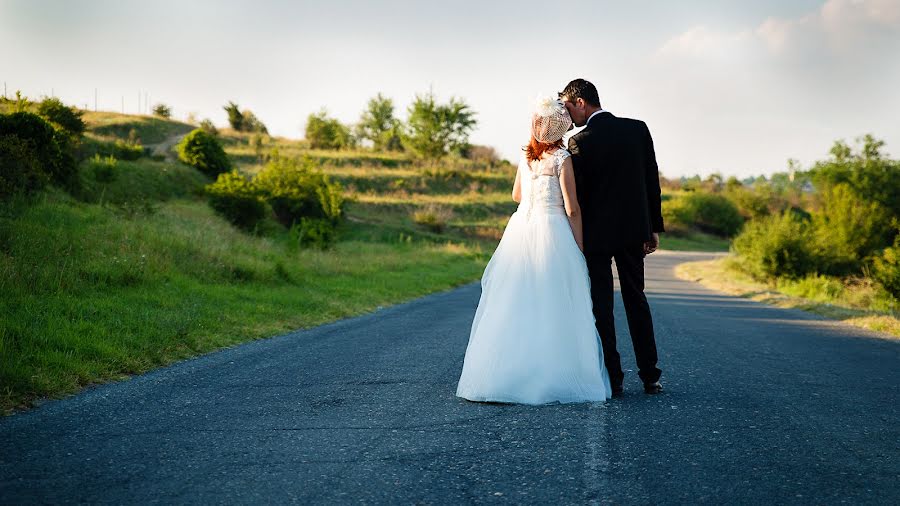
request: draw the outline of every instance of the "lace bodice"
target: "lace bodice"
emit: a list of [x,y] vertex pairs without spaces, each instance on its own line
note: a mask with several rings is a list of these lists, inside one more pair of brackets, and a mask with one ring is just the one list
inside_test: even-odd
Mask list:
[[518,169],[520,173],[520,182],[522,195],[519,209],[525,212],[528,218],[537,213],[550,214],[565,214],[564,202],[560,182],[560,174],[563,161],[571,155],[567,150],[559,148],[546,158],[529,163],[523,154]]

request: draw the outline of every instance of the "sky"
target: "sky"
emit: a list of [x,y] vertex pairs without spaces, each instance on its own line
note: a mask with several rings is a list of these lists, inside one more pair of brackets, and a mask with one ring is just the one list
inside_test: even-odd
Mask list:
[[393,99],[401,119],[414,96],[432,90],[440,102],[460,97],[477,113],[478,124],[470,142],[492,146],[504,157],[515,161],[528,138],[528,120],[535,95],[559,92],[571,78],[582,77],[597,85],[603,107],[617,115],[645,120],[653,136],[660,170],[667,178],[714,172],[741,177],[785,171],[790,157],[807,167],[826,156],[835,139],[853,140],[868,132],[885,141],[887,153],[900,156],[900,0],[695,0],[571,1],[565,2],[462,0],[451,2],[399,1],[153,0],[0,0],[0,75],[9,96],[18,90],[33,98],[53,94],[68,103],[93,109],[95,88],[100,110],[135,112],[144,96],[172,107],[174,118],[185,119],[189,113],[225,126],[224,104],[230,100],[253,111],[275,135],[301,139],[307,115],[323,109],[346,124],[356,122],[371,97],[381,93]]

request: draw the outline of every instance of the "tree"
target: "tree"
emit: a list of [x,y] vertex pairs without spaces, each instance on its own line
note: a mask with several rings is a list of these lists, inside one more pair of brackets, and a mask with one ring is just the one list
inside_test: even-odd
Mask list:
[[367,108],[363,113],[357,126],[357,136],[361,139],[371,140],[375,149],[380,151],[387,150],[397,150],[402,149],[400,130],[400,123],[394,116],[394,105],[392,100],[379,94],[368,102]]
[[233,102],[229,101],[227,105],[223,107],[226,112],[228,116],[228,121],[232,129],[236,131],[243,131],[243,116],[237,104]]
[[327,111],[323,109],[320,112],[308,115],[305,133],[305,137],[309,142],[311,147],[315,149],[340,149],[354,146],[354,142],[349,127],[340,123],[337,119],[328,117]]
[[423,95],[417,95],[415,101],[408,107],[409,117],[404,141],[411,149],[424,158],[438,159],[453,151],[462,151],[467,147],[469,135],[476,125],[475,114],[463,100],[451,98],[448,104],[440,104],[436,103],[433,92]]
[[167,119],[171,117],[171,109],[166,105],[161,103],[155,105],[152,110],[154,115]]
[[267,128],[251,111],[247,110],[242,111],[236,103],[230,101],[227,105],[223,107],[227,114],[229,123],[234,130],[240,132],[254,132],[268,134]]
[[856,140],[859,148],[855,151],[843,141],[836,141],[831,150],[831,159],[815,164],[810,175],[817,188],[822,191],[840,184],[847,184],[860,199],[877,202],[889,211],[891,216],[900,216],[900,161],[888,159],[881,150],[885,143],[868,134]]

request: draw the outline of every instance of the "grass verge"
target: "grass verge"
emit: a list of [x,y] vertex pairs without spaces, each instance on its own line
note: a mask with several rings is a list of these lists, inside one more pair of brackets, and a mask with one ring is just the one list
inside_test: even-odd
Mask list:
[[733,261],[729,256],[714,260],[684,263],[676,267],[675,272],[678,277],[699,283],[708,288],[726,293],[785,308],[796,308],[863,328],[900,338],[900,322],[896,308],[888,308],[871,286],[861,285],[836,287],[836,280],[820,277],[813,277],[797,281],[782,281],[772,284],[759,283],[733,266]]

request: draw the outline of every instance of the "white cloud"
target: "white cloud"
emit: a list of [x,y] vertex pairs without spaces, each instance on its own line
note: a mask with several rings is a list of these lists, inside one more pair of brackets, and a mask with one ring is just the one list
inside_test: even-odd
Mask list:
[[824,50],[834,54],[847,56],[880,42],[887,38],[896,42],[900,33],[900,0],[827,0],[818,10],[796,18],[770,17],[754,28],[731,32],[714,30],[702,25],[694,27],[665,42],[657,51],[658,55],[705,59],[710,58],[714,59],[738,50],[747,51],[763,48],[773,55],[790,56],[804,56],[810,53]]

